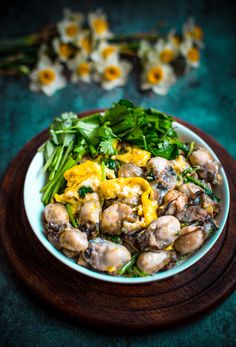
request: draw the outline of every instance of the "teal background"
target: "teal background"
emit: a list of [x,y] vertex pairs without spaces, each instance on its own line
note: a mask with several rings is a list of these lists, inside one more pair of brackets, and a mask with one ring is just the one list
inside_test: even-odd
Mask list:
[[[133,70],[127,86],[105,93],[99,86],[92,84],[69,85],[51,97],[32,93],[27,89],[27,78],[0,77],[0,152],[1,150],[0,171],[1,179],[9,163],[25,143],[49,125],[54,117],[64,111],[73,111],[77,112],[100,107],[107,107],[124,96],[143,106],[153,106],[187,121],[199,127],[212,136],[227,149],[232,156],[236,159],[236,146],[235,97],[236,85],[235,58],[236,54],[235,29],[235,8],[232,1],[152,1],[146,0],[139,3],[135,1],[94,1],[65,1],[61,0],[20,2],[9,0],[0,3],[0,37],[11,37],[39,30],[45,24],[59,20],[64,6],[87,12],[101,6],[108,14],[112,29],[116,34],[147,31],[153,28],[157,22],[162,22],[166,31],[173,26],[179,28],[189,15],[193,15],[204,30],[206,47],[202,54],[202,62],[201,67],[178,80],[167,96],[163,97],[148,93],[140,93],[136,86],[137,76]],[[58,313],[52,312],[47,306],[40,302],[16,280],[14,273],[0,248],[0,346],[106,346],[236,346],[235,312],[236,294],[232,295],[214,311],[195,322],[174,329],[146,334],[138,334],[124,335],[122,331],[118,334],[96,331],[84,326],[79,322],[72,323]]]

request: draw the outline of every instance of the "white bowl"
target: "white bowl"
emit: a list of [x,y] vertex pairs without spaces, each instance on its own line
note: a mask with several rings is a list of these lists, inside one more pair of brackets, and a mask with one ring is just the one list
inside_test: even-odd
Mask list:
[[[74,260],[67,257],[53,246],[48,241],[44,232],[44,227],[42,217],[44,207],[41,201],[41,195],[40,190],[44,185],[46,177],[41,172],[43,164],[43,155],[41,152],[37,152],[30,165],[27,172],[24,184],[24,203],[26,214],[32,229],[38,239],[50,253],[56,257],[60,261],[72,269],[90,277],[100,280],[111,282],[119,283],[134,284],[151,282],[167,278],[175,275],[187,269],[201,259],[213,246],[222,232],[228,216],[230,196],[227,178],[223,167],[221,167],[220,172],[222,179],[221,184],[215,189],[215,193],[221,198],[221,210],[217,218],[219,225],[219,229],[211,236],[206,241],[203,246],[187,259],[181,263],[168,270],[146,277],[133,278],[117,277],[97,272],[78,265]],[[183,125],[177,122],[173,122],[173,125],[176,129],[179,136],[182,140],[187,142],[194,141],[198,144],[207,149],[215,160],[219,161],[219,160],[211,148],[197,135],[192,131]]]

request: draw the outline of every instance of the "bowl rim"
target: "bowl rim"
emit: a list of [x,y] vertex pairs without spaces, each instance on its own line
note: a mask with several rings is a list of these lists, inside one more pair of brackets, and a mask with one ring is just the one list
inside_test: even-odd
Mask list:
[[[210,241],[208,245],[205,244],[204,250],[201,248],[195,253],[181,263],[168,270],[145,277],[130,278],[128,277],[114,276],[89,269],[82,266],[74,262],[53,246],[48,240],[44,232],[34,229],[32,219],[33,219],[28,206],[28,183],[30,179],[31,171],[35,161],[38,155],[42,155],[42,153],[36,152],[29,165],[27,171],[25,178],[23,190],[23,196],[24,206],[27,218],[32,230],[39,241],[54,257],[65,265],[74,270],[89,277],[107,282],[122,284],[137,284],[150,283],[156,281],[158,281],[172,277],[186,270],[196,263],[206,255],[214,245],[222,233],[229,214],[230,200],[230,192],[227,177],[224,169],[222,165],[221,166],[222,186],[224,183],[225,189],[225,212],[221,219],[219,229],[207,240]],[[220,160],[212,149],[200,136],[183,124],[174,119],[173,126],[175,124],[187,133],[187,136],[195,138],[199,143],[205,147],[218,162],[220,162]]]

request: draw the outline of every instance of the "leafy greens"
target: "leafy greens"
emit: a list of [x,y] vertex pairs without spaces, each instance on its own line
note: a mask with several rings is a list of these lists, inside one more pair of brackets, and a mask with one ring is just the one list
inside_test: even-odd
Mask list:
[[43,152],[45,161],[43,171],[48,173],[48,181],[42,190],[43,194],[42,200],[45,205],[53,200],[54,194],[60,192],[65,185],[64,172],[79,162],[85,154],[94,158],[100,155],[105,162],[113,155],[117,153],[117,145],[119,141],[124,141],[148,151],[154,156],[160,156],[170,160],[176,158],[181,150],[188,154],[190,147],[180,141],[172,125],[173,120],[172,117],[152,108],[148,109],[140,107],[135,107],[130,101],[122,99],[117,103],[103,113],[96,113],[82,119],[78,118],[76,114],[72,113],[64,113],[59,117],[55,118],[50,127],[50,138],[39,150]]

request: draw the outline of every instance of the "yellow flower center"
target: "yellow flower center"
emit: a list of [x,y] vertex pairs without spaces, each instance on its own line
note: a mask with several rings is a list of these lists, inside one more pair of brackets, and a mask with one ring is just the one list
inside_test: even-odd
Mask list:
[[72,47],[67,44],[61,43],[60,42],[59,48],[59,52],[60,56],[65,57],[63,58],[67,58],[71,56],[73,52],[73,51]]
[[106,31],[108,30],[108,24],[106,20],[99,18],[98,18],[93,21],[93,26],[96,33],[100,35],[101,34],[102,34]]
[[80,44],[83,49],[88,53],[92,52],[91,51],[91,40],[87,37],[83,37],[81,40]]
[[160,82],[163,78],[164,74],[163,69],[159,66],[155,67],[154,67],[149,70],[148,73],[147,77],[149,82],[153,84],[157,84],[160,83]]
[[112,46],[109,46],[105,47],[102,51],[102,55],[103,59],[106,59],[115,52],[115,48]]
[[190,48],[187,54],[187,57],[190,62],[198,62],[200,57],[200,53],[198,49],[194,47]]
[[180,38],[179,37],[174,35],[174,36],[171,37],[171,40],[174,46],[179,47],[180,43]]
[[51,83],[55,80],[56,76],[55,71],[53,69],[49,68],[45,69],[44,69],[38,72],[38,79],[41,84],[46,85],[50,84]]
[[106,68],[104,71],[104,78],[107,80],[112,81],[117,79],[121,77],[121,71],[120,67],[113,65],[111,65],[107,67]]
[[192,31],[192,35],[191,35],[193,39],[200,40],[202,40],[203,36],[203,32],[200,26],[195,26]]
[[169,62],[173,61],[174,57],[173,51],[170,49],[167,48],[163,50],[160,54],[160,58],[163,63],[171,63]]
[[75,24],[70,24],[66,27],[65,31],[67,35],[71,37],[75,37],[78,33],[78,26]]
[[80,76],[84,76],[88,75],[90,71],[90,67],[89,63],[85,62],[84,62],[80,64],[79,64],[77,68],[77,74]]

